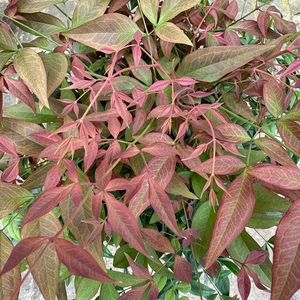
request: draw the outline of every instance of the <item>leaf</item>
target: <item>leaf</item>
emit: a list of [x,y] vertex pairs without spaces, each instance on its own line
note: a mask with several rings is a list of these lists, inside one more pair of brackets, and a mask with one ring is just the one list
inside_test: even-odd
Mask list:
[[300,190],[300,170],[296,168],[279,166],[270,165],[258,166],[259,167],[247,170],[248,174],[262,181],[276,186],[283,189],[296,190]]
[[7,30],[4,29],[4,27],[0,26],[0,49],[6,50],[9,51],[17,51],[17,46],[13,39]]
[[300,209],[300,201],[298,200],[292,204],[292,205],[285,215],[284,215],[277,228],[275,236],[272,276],[271,298],[272,300],[291,299],[293,295],[300,287],[300,281],[298,280],[300,276],[300,253],[299,249],[300,239],[300,221],[299,217]]
[[157,23],[158,10],[159,6],[159,1],[155,0],[141,0],[140,2],[143,14],[144,14],[153,25],[156,25]]
[[256,119],[252,111],[248,106],[245,100],[241,98],[239,98],[237,94],[232,92],[233,93],[227,93],[223,95],[223,98],[225,103],[229,108],[237,113],[242,116],[249,120],[256,122]]
[[25,239],[21,241],[15,246],[3,268],[0,273],[0,277],[14,268],[18,265],[27,257],[39,248],[48,238],[43,236],[41,237],[42,236],[38,237],[32,237]]
[[[214,172],[214,174],[219,175],[226,175],[237,171],[245,167],[246,166],[240,159],[233,156],[225,155],[222,155],[215,157]],[[213,160],[213,158],[212,158],[205,161],[191,170],[191,171],[195,172],[199,174],[204,173],[212,174]]]
[[1,198],[0,205],[0,219],[4,218],[4,217],[12,212],[18,208],[25,202],[33,198],[34,196],[30,192],[23,188],[17,185],[7,184],[9,183],[0,182],[0,194]]
[[4,66],[5,66],[5,65],[14,54],[14,52],[0,52],[0,71],[2,71]]
[[173,18],[178,15],[178,14],[191,8],[199,4],[199,0],[165,0],[162,5],[159,22],[159,24],[161,24]]
[[[98,300],[108,300],[106,299],[117,300],[119,296],[119,295],[116,289],[113,284],[109,284],[103,283],[105,284],[101,284],[101,289],[100,294],[98,298]],[[83,300],[86,299],[88,298],[84,298]]]
[[66,28],[64,24],[61,20],[54,16],[53,15],[41,12],[40,12],[35,13],[23,14],[21,15],[26,18],[27,21],[23,21],[24,25],[25,25],[31,28],[31,29],[28,28],[21,25],[18,25],[21,29],[34,35],[38,35],[36,31],[41,33],[45,35],[52,35],[66,30]]
[[68,185],[64,186],[50,188],[42,193],[34,202],[30,207],[24,217],[22,224],[23,226],[28,223],[37,219],[43,216],[53,209],[57,204],[61,201],[70,193],[72,186]]
[[187,76],[200,81],[209,82],[217,81],[227,74],[244,65],[253,59],[254,57],[259,56],[273,48],[273,45],[266,45],[262,46],[258,45],[249,45],[245,46],[228,46],[224,47],[214,46],[206,48],[201,48],[185,56],[178,68],[177,72],[180,77]]
[[174,272],[175,276],[181,281],[186,282],[188,285],[191,281],[192,277],[192,267],[190,263],[184,258],[178,255],[175,255]]
[[192,46],[192,44],[189,38],[185,35],[183,31],[173,23],[169,22],[166,22],[156,27],[155,32],[160,39],[167,42],[185,44],[191,46]]
[[118,300],[141,300],[145,291],[146,290],[148,285],[144,285],[142,286],[136,287],[128,291],[119,297]]
[[73,27],[77,27],[77,26],[87,22],[95,19],[103,15],[110,1],[111,0],[80,0],[77,4],[74,11],[72,18],[72,23]]
[[134,35],[139,29],[135,23],[127,17],[123,15],[116,13],[111,14],[106,14],[102,16],[63,33],[62,34],[97,50],[106,49],[111,49],[115,51],[118,51],[132,40]]
[[242,266],[239,272],[237,277],[238,289],[241,296],[242,300],[247,300],[249,296],[251,288],[251,282],[248,274],[247,273],[246,268],[243,266]]
[[170,181],[164,190],[168,193],[175,195],[179,195],[185,197],[189,199],[197,199],[198,197],[189,190],[189,189],[177,173],[174,173]]
[[263,99],[267,109],[275,118],[277,118],[283,113],[284,107],[285,92],[283,86],[278,83],[272,76],[264,76],[262,77],[268,81],[263,85]]
[[[227,248],[227,250],[232,258],[241,262],[243,262],[246,258],[249,253],[254,250],[261,250],[261,248],[255,240],[244,230]],[[271,272],[272,265],[268,257],[261,265],[253,265],[247,266],[251,269],[257,274],[259,278],[263,283],[265,285],[269,287],[271,286],[272,270]]]
[[30,136],[30,134],[40,132],[45,130],[38,125],[31,123],[27,122],[23,122],[23,121],[10,118],[2,118],[2,127],[0,127],[0,135],[8,139],[13,142],[15,146],[18,153],[25,155],[31,155],[38,154],[45,148],[33,140]]
[[57,118],[53,113],[52,111],[45,107],[44,107],[40,110],[38,105],[37,103],[35,104],[36,108],[36,113],[33,112],[26,104],[22,103],[21,103],[16,104],[11,106],[5,107],[3,111],[6,116],[28,122],[37,123],[35,124],[48,123],[54,122],[58,119]]
[[258,184],[254,184],[254,189],[256,200],[256,202],[254,208],[254,212],[286,212],[289,208],[291,206],[291,202],[282,197],[275,193]]
[[162,222],[167,226],[175,233],[180,236],[181,235],[178,228],[176,219],[171,201],[168,196],[163,189],[155,180],[150,177],[149,176],[148,182],[149,180],[149,195],[150,203],[152,207]]
[[47,51],[52,51],[52,48],[49,42],[46,38],[42,37],[39,37],[33,40],[28,43],[23,43],[22,45],[25,47],[35,47],[46,50]]
[[[300,110],[300,101],[297,101],[292,108],[287,114],[282,117],[281,116],[281,120],[286,120],[297,121],[299,120]],[[300,61],[295,61],[297,60],[293,61],[296,62],[300,63]]]
[[[146,279],[138,278],[136,276],[113,270],[108,270],[108,274],[114,279],[119,281],[116,285],[121,287],[125,287],[138,285],[144,283]],[[107,299],[106,297],[105,299]]]
[[150,256],[147,252],[141,236],[137,222],[134,216],[130,210],[121,202],[117,200],[111,195],[107,193],[105,198],[108,211],[108,220],[111,227],[113,231],[122,237],[125,241],[131,245],[137,250],[146,256]]
[[40,101],[41,107],[45,106],[49,108],[48,98],[47,93],[47,77],[44,65],[42,60],[38,54],[33,50],[29,48],[26,48],[21,51],[15,56],[13,64],[18,74],[25,83],[36,95]]
[[168,238],[161,233],[156,230],[148,228],[141,228],[140,230],[145,237],[150,246],[156,250],[163,253],[174,253],[173,247],[172,247],[171,243]]
[[286,150],[281,147],[278,143],[271,139],[266,137],[262,137],[264,138],[259,138],[254,140],[254,143],[261,149],[272,159],[284,166],[291,166],[291,167],[295,166],[295,163],[286,151]]
[[288,120],[279,120],[277,123],[277,128],[280,135],[285,144],[291,148],[300,155],[300,126],[298,123]]
[[147,280],[152,280],[152,276],[150,274],[149,270],[142,266],[142,265],[135,263],[133,259],[128,255],[125,252],[125,255],[129,263],[131,268],[134,275],[139,278],[143,278]]
[[18,8],[18,12],[26,13],[30,13],[39,12],[48,7],[52,5],[53,5],[64,2],[62,1],[64,0],[19,0],[17,3]]
[[199,233],[200,239],[197,239],[193,244],[192,242],[192,247],[194,251],[196,260],[199,261],[205,254],[209,248],[210,243],[212,236],[213,231],[216,218],[216,213],[213,208],[208,201],[207,201],[200,205],[200,206],[196,211],[193,217],[192,222],[192,228],[196,229]]
[[[54,299],[55,297],[58,283],[60,263],[57,257],[54,246],[53,244],[49,244],[43,255],[42,252],[44,249],[45,245],[42,245],[39,249],[26,258],[30,267],[35,266],[32,270],[32,275],[42,294],[45,299]],[[47,236],[51,237],[56,235],[61,228],[60,222],[56,216],[53,212],[49,212],[48,214],[22,227],[22,237],[25,238],[43,236]],[[42,256],[37,262],[37,260],[41,254]],[[60,237],[64,236],[61,232]]]
[[247,256],[244,262],[244,264],[259,264],[263,263],[268,256],[268,251],[264,250],[252,250]]
[[225,248],[240,234],[246,225],[250,218],[255,204],[255,196],[251,179],[245,172],[236,178],[230,185],[227,193],[224,193],[218,210],[212,238],[205,263],[205,268],[209,268],[222,253]]
[[[100,282],[87,278],[83,278],[79,285],[79,286],[76,290],[76,300],[82,300],[91,299],[96,295],[101,285],[101,292],[103,292],[103,287]],[[112,284],[108,284],[106,285],[110,285]]]
[[252,216],[251,217],[246,226],[247,227],[257,229],[265,229],[270,228],[274,226],[277,226],[280,221],[282,217],[282,213],[278,212],[271,212],[261,213],[253,212]]
[[227,142],[235,144],[241,144],[250,141],[251,139],[247,132],[246,131],[243,127],[237,124],[229,123],[225,123],[227,124],[222,124],[217,126],[217,128],[221,133],[227,140],[225,141]]
[[105,272],[103,270],[93,256],[83,248],[80,246],[63,239],[58,238],[54,238],[53,241],[59,260],[67,267],[69,272],[73,275],[80,276],[88,278],[102,282],[111,283],[118,283],[113,279]]
[[[18,265],[17,267],[0,277],[0,294],[2,299],[8,299],[17,300],[18,298],[19,293],[18,292],[14,298],[12,298],[12,297],[16,289],[18,288],[21,281],[21,275],[20,270]],[[1,270],[8,259],[10,255],[13,250],[13,245],[9,238],[4,234],[2,230],[0,232],[0,268]]]
[[48,54],[40,54],[40,56],[43,62],[45,69],[47,77],[47,92],[48,98],[62,82],[66,75],[68,66],[68,62],[65,55],[62,53],[50,53]]

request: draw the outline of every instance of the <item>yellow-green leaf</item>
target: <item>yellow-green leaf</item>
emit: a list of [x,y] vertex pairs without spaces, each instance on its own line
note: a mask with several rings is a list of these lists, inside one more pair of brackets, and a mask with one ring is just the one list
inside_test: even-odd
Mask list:
[[165,0],[162,5],[159,22],[159,24],[161,24],[173,18],[179,14],[180,13],[189,9],[198,4],[199,4],[199,0]]
[[17,3],[18,8],[18,12],[26,13],[30,13],[39,12],[48,7],[52,5],[64,2],[64,0],[19,0]]
[[[17,300],[18,298],[18,293],[12,298],[13,295],[15,291],[18,287],[20,283],[21,279],[21,275],[19,267],[19,265],[12,270],[0,277],[0,295],[1,299],[8,299]],[[13,249],[13,245],[9,239],[3,232],[1,229],[0,234],[0,269],[2,270],[3,267],[10,255]]]
[[[52,35],[60,32],[66,30],[66,28],[64,24],[61,20],[54,16],[50,14],[39,12],[38,13],[22,14],[22,16],[26,18],[27,22],[23,22],[24,24],[33,29],[45,35]],[[27,28],[20,25],[21,29],[34,35],[38,35],[35,32]]]
[[159,3],[159,0],[140,0],[141,7],[144,14],[152,24],[156,25],[157,23],[157,19]]
[[259,45],[237,46],[225,46],[227,47],[216,46],[198,49],[185,57],[180,64],[177,72],[179,76],[187,76],[200,81],[209,82],[213,82],[218,80],[227,74],[244,65],[250,61],[255,57],[260,55],[276,47],[272,44],[270,45]]
[[13,64],[18,74],[29,88],[35,93],[38,98],[40,102],[41,107],[45,106],[49,108],[48,98],[47,93],[47,77],[45,68],[42,60],[38,54],[34,50],[27,48],[21,51],[15,56]]
[[63,33],[66,36],[84,44],[98,50],[104,49],[119,50],[127,44],[133,39],[135,32],[139,30],[138,26],[131,20],[127,17],[121,14],[114,13],[112,14],[106,14],[102,16]]
[[[36,251],[26,258],[30,266],[35,266],[32,270],[32,275],[42,294],[45,299],[55,299],[56,292],[58,283],[60,262],[59,262],[53,243],[51,243],[47,248],[37,263],[36,260],[40,256],[46,245],[44,244]],[[22,229],[22,235],[23,239],[31,237],[42,236],[47,236],[54,237],[61,228],[60,222],[54,213],[52,211],[40,218],[24,225]],[[59,237],[63,237],[62,232]]]
[[170,22],[166,22],[158,26],[155,31],[158,37],[163,40],[167,42],[176,43],[186,44],[187,45],[192,46],[192,44],[190,40],[184,33],[181,29],[180,29],[174,24]]
[[15,53],[11,52],[0,52],[0,70],[1,72],[3,68],[7,62],[12,56]]
[[62,53],[51,53],[47,54],[43,53],[40,53],[40,58],[41,56],[46,71],[47,77],[47,92],[48,98],[62,82],[67,72],[68,64],[67,60],[64,54]]
[[73,27],[77,27],[77,26],[87,22],[95,19],[103,15],[110,1],[111,0],[79,0],[76,6],[73,14],[72,21]]
[[11,51],[15,51],[17,50],[17,46],[16,44],[9,33],[2,27],[0,27],[0,49]]
[[7,215],[12,212],[20,206],[25,202],[33,198],[33,196],[30,192],[23,188],[19,186],[6,183],[2,182],[0,182],[0,199],[1,197],[0,206],[0,219],[5,217]]

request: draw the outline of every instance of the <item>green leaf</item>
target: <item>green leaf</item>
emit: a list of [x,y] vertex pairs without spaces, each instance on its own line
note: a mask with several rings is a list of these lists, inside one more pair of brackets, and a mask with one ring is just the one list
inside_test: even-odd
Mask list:
[[[249,160],[248,165],[253,165],[264,160],[267,156],[265,152],[258,150],[250,150],[250,156]],[[239,149],[238,151],[245,157],[239,157],[246,165],[247,163],[249,151],[248,149]]]
[[45,130],[42,127],[36,124],[15,119],[11,118],[2,118],[2,127],[0,127],[0,135],[4,136],[14,143],[16,149],[19,154],[28,155],[38,154],[45,148],[41,144],[37,143],[34,139],[30,137],[30,134],[40,132]]
[[26,122],[30,122],[38,124],[45,123],[54,122],[58,119],[57,118],[52,112],[52,111],[45,107],[39,110],[39,106],[40,105],[36,104],[36,113],[33,112],[30,107],[23,103],[18,103],[18,104],[7,107],[4,108],[4,114],[9,117],[21,120]]
[[7,30],[3,29],[5,28],[0,26],[0,49],[11,51],[17,51],[17,46],[13,39]]
[[132,248],[129,244],[125,244],[119,248],[118,249],[114,255],[113,266],[117,268],[125,268],[129,267],[129,263],[125,255],[125,254],[129,255],[134,260],[137,254],[138,253],[136,249]]
[[206,180],[198,174],[197,173],[193,173],[191,177],[191,181],[193,190],[196,196],[203,202],[205,202],[207,199],[207,191],[204,192],[202,196],[201,198],[201,196],[203,189],[206,183]]
[[168,280],[168,278],[159,274],[156,273],[153,278],[154,281],[158,288],[159,292],[164,288]]
[[287,114],[282,117],[281,116],[281,120],[288,120],[295,121],[299,121],[300,109],[300,101],[297,101],[292,108]]
[[196,229],[199,232],[200,238],[195,241],[192,245],[193,251],[194,251],[196,260],[200,261],[207,251],[211,240],[214,226],[216,218],[216,214],[213,208],[208,201],[204,202],[196,211],[193,217],[192,224],[192,228]]
[[[21,275],[19,265],[12,270],[0,277],[0,294],[2,299],[10,299],[17,300],[19,295],[19,291],[14,298],[12,297],[16,289],[18,288],[21,281]],[[13,249],[13,245],[9,239],[3,232],[1,229],[0,234],[0,268],[1,270],[8,259]],[[3,199],[2,196],[1,199]]]
[[284,198],[269,190],[264,187],[257,184],[254,185],[254,189],[256,200],[256,202],[254,208],[254,212],[286,212],[289,208],[291,205],[290,201],[288,201]]
[[175,296],[176,297],[174,289],[170,289],[165,293],[164,300],[175,300]]
[[6,183],[2,182],[0,182],[0,195],[1,199],[0,204],[0,219],[4,217],[18,208],[24,203],[34,197],[30,192],[23,188],[19,186]]
[[64,54],[62,53],[52,53],[46,54],[44,53],[40,53],[40,57],[41,57],[44,64],[47,76],[47,92],[48,98],[62,82],[66,75],[68,66],[68,62]]
[[189,9],[198,4],[199,4],[199,0],[165,0],[162,5],[159,22],[159,24],[161,24],[171,19],[172,19],[180,13]]
[[8,61],[14,54],[13,52],[0,52],[0,70],[1,72],[3,68]]
[[[44,244],[40,246],[38,250],[37,250],[29,256],[28,255],[27,259],[29,266],[35,266],[32,270],[32,274],[34,279],[38,286],[42,294],[45,299],[54,299],[56,294],[57,287],[59,279],[59,275],[60,263],[57,256],[53,243],[52,243],[44,249],[46,245]],[[41,236],[55,236],[62,227],[59,220],[53,212],[49,212],[49,213],[38,219],[26,224],[22,228],[22,235],[23,239],[25,238]],[[42,257],[37,261],[37,258],[43,253]],[[63,232],[58,236],[63,238]]]
[[[261,247],[257,243],[246,231],[242,231],[242,233],[226,248],[232,258],[242,262],[246,259],[247,255],[253,250],[261,250]],[[264,285],[271,287],[272,270],[271,272],[272,265],[268,257],[262,264],[258,265],[248,265],[258,276]]]
[[52,5],[64,2],[64,0],[19,0],[17,3],[18,8],[18,12],[26,13],[30,13],[39,12],[48,7]]
[[170,22],[166,22],[156,27],[155,32],[160,39],[167,42],[185,44],[191,46],[192,46],[192,44],[190,40],[184,33],[181,29],[174,24]]
[[46,38],[42,37],[39,37],[33,40],[28,43],[22,43],[23,47],[35,47],[49,51],[52,51],[52,47],[51,47],[49,42]]
[[280,221],[282,217],[282,213],[272,213],[277,215],[270,215],[266,213],[258,213],[254,212],[251,217],[249,221],[246,226],[247,227],[258,229],[266,229],[275,226],[277,226]]
[[[119,295],[116,289],[113,284],[103,283],[102,282],[101,289],[101,290],[98,300],[106,300],[108,299],[113,300],[117,300],[119,296]],[[86,299],[90,299],[88,298],[83,298]],[[110,276],[112,277],[111,274]]]
[[139,278],[133,275],[127,274],[112,270],[108,270],[107,272],[110,277],[114,279],[119,281],[116,285],[120,287],[125,287],[138,285],[145,282],[145,279],[141,278]]
[[49,108],[48,98],[47,93],[47,77],[45,68],[42,60],[38,54],[33,50],[29,48],[26,48],[22,50],[15,56],[13,64],[18,74],[25,83],[36,95],[40,101],[41,107],[45,106]]
[[156,25],[157,23],[158,10],[159,6],[159,1],[155,0],[140,0],[141,7],[144,14],[153,25]]
[[79,286],[76,291],[76,300],[82,300],[91,299],[95,296],[99,289],[101,284],[99,281],[97,281],[87,278],[83,278],[79,285]]
[[137,25],[131,20],[127,17],[121,14],[114,13],[112,14],[106,14],[100,17],[88,22],[68,31],[62,33],[62,34],[97,50],[106,49],[117,51],[133,40],[134,35],[139,29]]
[[271,45],[248,45],[246,46],[230,46],[222,47],[216,46],[205,48],[201,48],[184,57],[179,67],[177,72],[180,77],[187,76],[200,81],[209,82],[217,81],[227,74],[244,65],[250,61],[256,56],[261,55],[275,46]]
[[64,24],[61,20],[54,16],[50,14],[39,12],[37,13],[22,14],[22,16],[26,18],[26,23],[24,20],[23,24],[27,26],[29,26],[27,27],[20,25],[18,25],[21,29],[34,35],[37,35],[37,33],[33,31],[28,28],[29,27],[37,31],[45,35],[52,35],[66,30],[66,28]]
[[146,87],[142,85],[143,84],[134,78],[129,76],[119,76],[114,78],[112,83],[114,88],[117,90],[119,90],[126,94],[131,94],[133,88],[139,86],[141,86],[146,89]]
[[110,1],[111,0],[79,0],[77,4],[74,11],[72,19],[72,23],[73,27],[77,27],[77,26],[87,22],[95,19],[103,15]]

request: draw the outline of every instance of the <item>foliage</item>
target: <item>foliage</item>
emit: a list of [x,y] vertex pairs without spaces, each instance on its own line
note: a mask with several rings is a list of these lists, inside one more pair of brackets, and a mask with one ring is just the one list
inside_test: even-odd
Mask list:
[[[100,292],[98,299],[188,299],[180,293],[191,293],[206,299],[230,299],[229,274],[236,275],[241,299],[247,299],[251,289],[250,276],[258,288],[271,293],[271,299],[289,299],[300,287],[300,252],[300,170],[296,167],[300,157],[299,42],[295,24],[284,20],[275,6],[256,6],[257,20],[237,19],[238,7],[236,0],[201,1],[197,0],[79,0],[73,14],[69,15],[63,0],[10,0],[1,20],[0,33],[0,93],[1,105],[0,152],[1,156],[0,215],[4,227],[0,233],[0,293],[2,299],[17,299],[20,287],[26,277],[21,280],[20,271],[31,273],[45,299],[66,299],[66,285],[75,277],[76,299],[91,299]],[[261,247],[244,228],[265,229],[277,225],[276,235]],[[14,33],[12,24],[35,36],[30,42],[22,43]],[[9,93],[20,100],[15,106],[2,108],[4,93]],[[60,19],[42,10],[52,6],[65,15]],[[113,262],[114,270],[107,269],[108,258]],[[211,281],[210,287],[203,283],[203,275]],[[269,259],[273,251],[274,265]]]

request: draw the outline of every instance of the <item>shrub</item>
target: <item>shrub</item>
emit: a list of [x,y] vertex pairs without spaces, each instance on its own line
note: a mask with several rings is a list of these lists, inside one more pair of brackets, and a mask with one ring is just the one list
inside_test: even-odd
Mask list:
[[[258,288],[271,293],[271,299],[289,299],[299,288],[300,253],[300,172],[296,165],[300,157],[299,42],[295,24],[284,20],[276,7],[262,5],[255,8],[258,20],[237,19],[238,6],[236,1],[218,0],[210,4],[207,0],[111,0],[80,0],[71,16],[59,4],[63,0],[10,0],[1,20],[0,35],[0,99],[6,92],[18,98],[21,102],[1,110],[0,145],[1,154],[0,215],[4,227],[0,233],[1,263],[0,291],[2,299],[17,299],[20,286],[31,271],[44,299],[66,299],[66,285],[75,278],[76,299],[91,299],[100,291],[99,299],[188,299],[178,292],[191,293],[207,299],[230,299],[230,273],[236,275],[241,299],[247,299],[251,290],[250,276]],[[261,247],[244,228],[265,229],[277,225],[276,234]],[[22,43],[13,32],[12,24],[36,36],[31,42]],[[53,5],[65,16],[66,22],[41,10]],[[107,269],[107,257],[113,260],[114,270]],[[210,287],[205,284],[203,274],[213,283]],[[26,276],[21,280],[21,271],[26,271]]]

